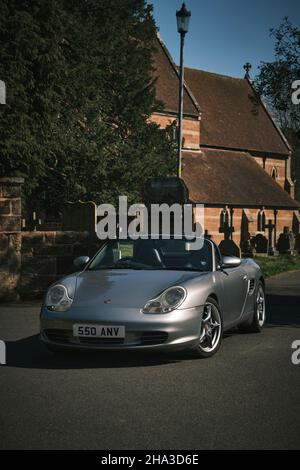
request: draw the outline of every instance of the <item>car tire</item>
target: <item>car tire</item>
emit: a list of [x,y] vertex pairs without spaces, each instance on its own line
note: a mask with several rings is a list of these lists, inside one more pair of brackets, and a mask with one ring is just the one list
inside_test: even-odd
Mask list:
[[191,349],[190,351],[193,357],[198,358],[208,358],[213,356],[219,349],[221,345],[223,334],[223,321],[220,309],[218,304],[216,300],[212,297],[208,297],[204,307],[204,311],[201,319],[200,334],[198,344]]
[[255,293],[254,312],[250,319],[243,323],[238,326],[239,330],[243,333],[260,333],[263,329],[265,325],[266,319],[265,291],[263,283],[259,281],[256,288]]

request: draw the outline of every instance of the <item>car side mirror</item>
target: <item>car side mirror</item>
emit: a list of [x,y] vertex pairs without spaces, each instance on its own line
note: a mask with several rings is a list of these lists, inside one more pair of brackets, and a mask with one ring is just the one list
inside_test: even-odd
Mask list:
[[90,260],[91,259],[87,256],[79,256],[73,260],[73,265],[77,268],[83,268]]
[[224,256],[222,260],[222,263],[221,267],[222,269],[227,268],[232,268],[240,266],[241,262],[241,259],[237,257],[233,256]]

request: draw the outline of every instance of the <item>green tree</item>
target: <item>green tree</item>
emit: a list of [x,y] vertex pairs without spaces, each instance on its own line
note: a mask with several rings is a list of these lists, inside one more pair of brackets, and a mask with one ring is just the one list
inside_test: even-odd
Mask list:
[[7,104],[0,109],[0,175],[24,175],[26,179],[25,189],[28,208],[41,208],[57,213],[65,200],[76,200],[83,197],[92,199],[98,202],[115,202],[118,194],[127,194],[132,201],[138,199],[144,181],[151,176],[168,174],[174,171],[176,160],[172,140],[168,138],[168,132],[149,122],[149,116],[161,105],[156,102],[152,74],[153,38],[155,26],[150,7],[146,5],[144,0],[84,0],[34,0],[30,1],[2,0],[0,7],[0,76],[6,83],[8,92]]
[[289,141],[293,149],[292,158],[292,177],[297,180],[298,194],[298,199],[300,195],[300,104],[294,104],[292,100],[292,94],[295,90],[291,87],[295,81],[300,79],[300,30],[292,24],[288,18],[284,18],[283,22],[278,28],[269,30],[271,35],[275,41],[275,60],[271,62],[262,62],[259,68],[259,73],[255,80],[256,86],[266,102],[269,106],[277,122]]

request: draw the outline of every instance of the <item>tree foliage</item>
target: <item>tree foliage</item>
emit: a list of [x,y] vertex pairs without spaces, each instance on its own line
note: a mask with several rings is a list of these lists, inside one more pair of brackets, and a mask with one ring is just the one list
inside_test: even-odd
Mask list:
[[[297,179],[298,186],[300,178],[300,104],[294,104],[292,100],[292,93],[296,90],[291,87],[295,81],[300,80],[300,30],[292,24],[288,18],[284,18],[283,22],[278,28],[269,30],[271,35],[275,41],[275,60],[271,62],[262,62],[259,68],[260,70],[255,82],[259,91],[269,106],[277,122],[289,141],[293,149],[292,160],[292,177]],[[300,191],[298,190],[298,196],[300,196]]]
[[292,101],[292,86],[293,82],[300,79],[300,30],[292,24],[288,18],[284,18],[282,24],[276,29],[271,29],[270,34],[275,40],[275,60],[271,62],[262,62],[259,68],[260,71],[256,80],[256,85],[261,93],[267,101],[274,113],[282,129],[292,129],[296,132],[300,132],[300,111],[299,106],[295,106]]
[[0,78],[6,82],[7,94],[7,105],[0,107],[0,174],[7,176],[18,175],[27,178],[24,187],[28,207],[38,207],[57,213],[63,201],[84,198],[102,202],[115,202],[118,194],[127,194],[132,201],[138,199],[142,185],[148,177],[168,174],[174,171],[176,160],[172,141],[168,136],[168,130],[162,130],[148,120],[152,112],[161,105],[156,102],[152,74],[153,37],[155,26],[150,7],[146,5],[144,0],[71,0],[2,0],[0,4]]

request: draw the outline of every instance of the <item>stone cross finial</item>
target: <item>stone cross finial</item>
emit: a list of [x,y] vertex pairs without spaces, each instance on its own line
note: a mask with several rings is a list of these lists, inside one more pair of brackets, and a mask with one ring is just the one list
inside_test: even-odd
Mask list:
[[252,67],[252,65],[248,62],[246,63],[245,63],[243,67],[246,72],[245,74],[245,78],[250,78],[250,73],[249,73]]

